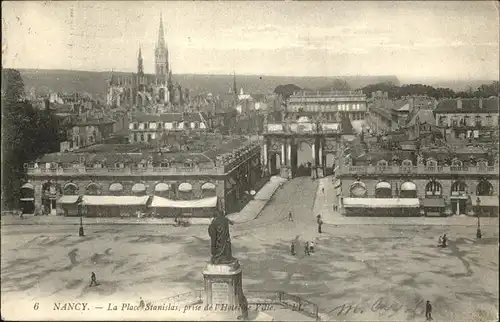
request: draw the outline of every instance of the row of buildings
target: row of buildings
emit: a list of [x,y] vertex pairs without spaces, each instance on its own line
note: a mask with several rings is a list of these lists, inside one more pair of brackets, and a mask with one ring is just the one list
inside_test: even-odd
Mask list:
[[491,144],[498,132],[498,97],[483,99],[461,99],[436,101],[426,97],[409,97],[398,100],[389,100],[384,93],[375,93],[368,99],[361,93],[348,91],[344,92],[322,92],[296,93],[290,97],[281,119],[274,119],[266,124],[262,154],[268,173],[278,173],[287,178],[308,174],[314,178],[333,174],[333,181],[341,212],[347,215],[401,216],[438,215],[455,215],[476,213],[479,206],[481,215],[498,215],[498,152]]
[[108,216],[132,214],[136,211],[151,212],[150,206],[155,208],[154,212],[169,216],[212,216],[214,211],[234,212],[240,209],[262,182],[260,162],[260,145],[243,137],[206,134],[186,137],[183,146],[190,149],[170,147],[165,149],[156,144],[141,143],[135,144],[97,144],[71,152],[55,153],[46,155],[32,163],[26,165],[26,181],[22,187],[22,208],[25,213],[34,213],[77,215],[77,208],[79,204],[86,206],[87,215],[100,216]]

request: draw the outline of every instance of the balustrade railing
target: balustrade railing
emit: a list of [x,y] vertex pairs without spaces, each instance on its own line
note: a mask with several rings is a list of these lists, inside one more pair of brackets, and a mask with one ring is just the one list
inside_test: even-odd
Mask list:
[[429,173],[458,174],[498,174],[499,170],[499,166],[486,166],[488,167],[480,166],[481,167],[473,166],[462,167],[456,166],[447,167],[443,166],[434,166],[436,167],[429,166],[372,166],[340,166],[336,172],[338,174],[390,174]]
[[103,175],[110,174],[117,175],[140,174],[194,174],[198,173],[209,174],[217,174],[224,173],[224,167],[211,167],[195,166],[193,167],[155,167],[135,168],[131,167],[117,168],[92,168],[88,167],[72,168],[52,168],[48,169],[44,168],[26,168],[27,174],[32,175],[42,174],[51,175],[78,174],[88,174]]

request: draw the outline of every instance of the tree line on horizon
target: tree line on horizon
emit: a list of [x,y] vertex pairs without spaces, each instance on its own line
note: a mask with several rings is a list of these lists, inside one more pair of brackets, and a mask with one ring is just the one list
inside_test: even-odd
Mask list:
[[[498,80],[488,84],[483,84],[473,91],[472,87],[465,91],[455,91],[449,88],[436,88],[428,85],[418,84],[410,84],[399,86],[389,83],[380,83],[368,85],[360,89],[369,99],[374,91],[388,92],[388,99],[398,99],[407,96],[426,96],[434,98],[438,100],[444,98],[487,98],[493,96],[498,96],[500,92]],[[310,91],[309,89],[301,88],[294,84],[288,84],[284,85],[280,85],[275,88],[274,93],[279,95],[286,100],[294,93],[301,90]],[[316,89],[320,91],[339,90],[339,91],[352,90],[347,82],[338,78],[331,85]]]
[[41,110],[34,108],[30,101],[25,99],[24,88],[24,83],[18,70],[12,69],[2,69],[2,85],[1,89],[2,103],[2,180],[1,184],[2,192],[2,210],[8,210],[17,209],[20,191],[20,184],[25,178],[24,164],[34,160],[44,154],[58,151],[61,140],[58,122],[55,115],[48,109]]

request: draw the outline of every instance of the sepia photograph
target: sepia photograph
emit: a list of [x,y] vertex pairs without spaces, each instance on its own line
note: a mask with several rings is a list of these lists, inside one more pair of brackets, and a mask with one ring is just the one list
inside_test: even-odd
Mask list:
[[138,1],[2,1],[0,288],[2,321],[448,321],[499,322],[499,198],[500,4],[494,1]]

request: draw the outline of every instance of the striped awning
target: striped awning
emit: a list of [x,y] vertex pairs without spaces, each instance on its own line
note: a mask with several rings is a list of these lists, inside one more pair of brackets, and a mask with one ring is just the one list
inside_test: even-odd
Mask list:
[[478,196],[478,197],[480,200],[481,201],[480,206],[498,207],[499,205],[499,197],[497,196]]
[[75,204],[79,200],[80,196],[76,195],[67,195],[63,196],[56,201],[59,204]]
[[346,208],[415,208],[420,206],[420,202],[418,198],[343,198],[343,206]]
[[173,200],[157,196],[153,196],[153,199],[149,207],[152,208],[213,208],[217,206],[217,196],[207,198],[191,200]]
[[444,208],[445,206],[445,202],[443,198],[425,198],[423,199],[422,200],[422,205],[425,207],[440,207]]
[[95,206],[137,206],[146,205],[150,196],[100,196],[84,195],[82,201],[82,205]]

